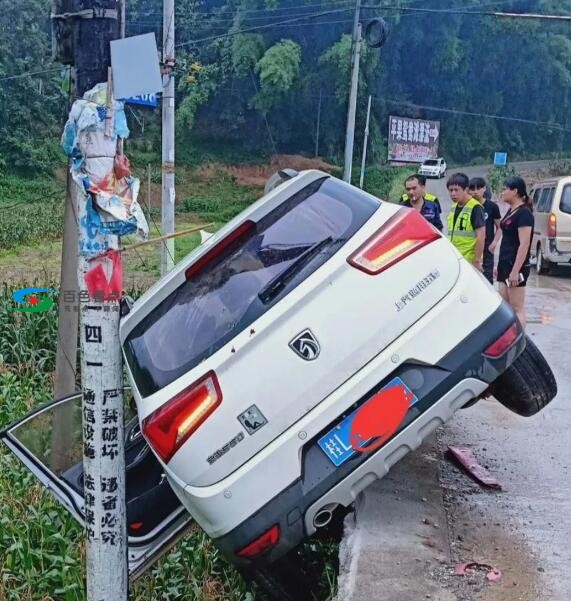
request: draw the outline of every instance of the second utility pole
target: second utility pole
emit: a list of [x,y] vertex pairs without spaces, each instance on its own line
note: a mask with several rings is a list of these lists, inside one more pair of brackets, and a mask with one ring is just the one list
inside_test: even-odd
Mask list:
[[363,147],[361,169],[359,187],[363,189],[365,170],[366,164],[367,150],[369,134],[369,129],[371,108],[372,96],[369,94],[366,122]]
[[[162,120],[162,235],[164,236],[174,233],[175,229],[175,81],[174,77],[175,59],[175,14],[174,0],[163,0],[163,51],[162,55],[163,71]],[[161,244],[161,275],[168,273],[174,266],[174,240],[170,239]]]
[[360,16],[361,0],[356,0],[352,38],[351,78],[351,83],[346,130],[343,180],[347,182],[351,183],[354,139],[359,73],[360,54],[361,42],[361,31]]

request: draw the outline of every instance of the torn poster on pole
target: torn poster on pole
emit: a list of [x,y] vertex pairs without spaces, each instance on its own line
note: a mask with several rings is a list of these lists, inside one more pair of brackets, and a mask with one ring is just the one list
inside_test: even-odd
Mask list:
[[[98,84],[73,105],[61,140],[65,151],[72,159],[71,173],[74,180],[85,192],[85,210],[80,224],[87,235],[82,237],[80,250],[83,255],[96,256],[108,250],[107,242],[100,235],[123,235],[137,233],[143,240],[148,238],[148,224],[138,201],[140,183],[137,178],[132,177],[128,160],[123,156],[115,156],[118,139],[129,136],[123,103],[115,100],[110,108],[107,104],[107,84]],[[111,125],[111,135],[104,135],[109,116],[113,117]]]

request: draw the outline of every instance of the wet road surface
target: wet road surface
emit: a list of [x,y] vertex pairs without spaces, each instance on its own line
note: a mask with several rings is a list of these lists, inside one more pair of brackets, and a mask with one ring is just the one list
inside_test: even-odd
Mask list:
[[448,445],[470,446],[479,460],[502,482],[503,492],[488,491],[474,483],[448,461],[441,460],[441,476],[453,562],[481,561],[498,567],[503,575],[499,583],[487,583],[484,577],[449,579],[448,584],[457,590],[458,599],[497,601],[567,601],[571,598],[571,420],[571,269],[561,268],[552,276],[538,276],[533,272],[528,285],[527,305],[529,321],[527,332],[549,361],[558,382],[558,396],[545,410],[531,418],[523,418],[512,413],[492,399],[483,401],[471,408],[460,412],[440,434],[439,446],[442,453]]

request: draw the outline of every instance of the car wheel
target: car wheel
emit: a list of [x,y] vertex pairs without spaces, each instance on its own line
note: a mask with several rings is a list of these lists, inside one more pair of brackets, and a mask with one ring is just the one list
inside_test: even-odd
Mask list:
[[537,273],[542,274],[547,274],[552,266],[550,262],[545,259],[542,251],[541,244],[538,244],[536,254],[536,267]]
[[531,339],[527,337],[525,349],[512,365],[496,380],[491,384],[490,391],[499,402],[518,415],[528,417],[536,414],[554,399],[557,393],[557,384],[551,368],[542,354]]

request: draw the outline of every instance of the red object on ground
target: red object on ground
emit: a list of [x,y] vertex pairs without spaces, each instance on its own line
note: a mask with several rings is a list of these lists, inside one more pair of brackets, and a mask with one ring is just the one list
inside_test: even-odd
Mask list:
[[498,490],[502,490],[502,487],[499,481],[490,474],[487,469],[480,465],[476,459],[471,449],[460,447],[449,446],[448,449],[456,461],[465,468],[468,473],[477,481],[487,487]]
[[[351,426],[350,441],[352,448],[357,452],[363,453],[374,451],[384,444],[398,429],[406,415],[414,396],[402,385],[397,385],[386,389],[382,390],[370,399],[357,414]],[[360,446],[365,441],[372,441],[365,446]]]
[[471,562],[458,565],[455,569],[455,574],[462,576],[468,575],[468,572],[474,571],[478,569],[483,570],[487,570],[486,576],[487,580],[492,582],[496,582],[500,580],[502,575],[500,570],[494,567],[487,564],[483,564],[475,562]]

